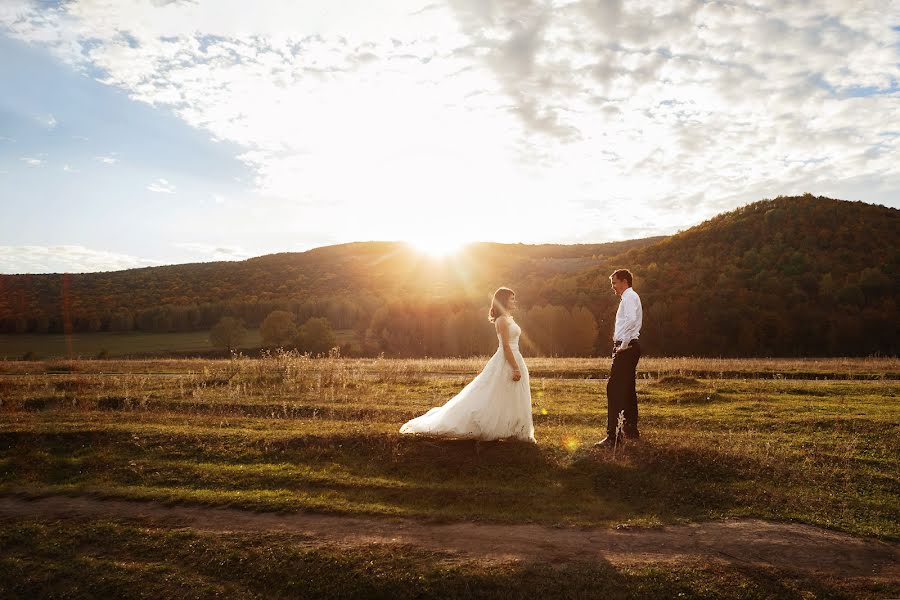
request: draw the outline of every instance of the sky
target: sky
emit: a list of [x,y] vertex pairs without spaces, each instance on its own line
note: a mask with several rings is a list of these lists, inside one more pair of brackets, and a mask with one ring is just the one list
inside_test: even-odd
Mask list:
[[806,1],[428,0],[257,0],[71,0],[67,1],[1,0],[0,22],[0,273],[83,272],[213,260],[231,260],[353,241],[401,240],[437,250],[472,241],[540,243],[594,243],[676,233],[730,209],[763,199],[807,193],[900,208],[900,0]]

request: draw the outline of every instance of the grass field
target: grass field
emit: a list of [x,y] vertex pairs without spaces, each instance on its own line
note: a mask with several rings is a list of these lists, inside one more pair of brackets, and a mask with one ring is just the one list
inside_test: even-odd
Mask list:
[[[208,331],[176,333],[152,333],[136,332],[104,332],[67,335],[57,334],[0,334],[0,360],[16,360],[31,352],[38,359],[96,358],[103,351],[108,357],[121,357],[125,356],[203,353],[217,350],[210,344]],[[259,329],[248,329],[246,337],[241,344],[241,348],[258,349],[263,345]],[[357,345],[356,334],[353,330],[340,330],[335,332],[337,343]]]
[[[611,454],[589,449],[602,434],[604,360],[529,359],[537,444],[410,438],[396,433],[401,423],[452,397],[479,369],[484,359],[418,361],[321,359],[283,355],[261,359],[219,360],[0,362],[0,494],[80,494],[271,511],[318,511],[339,514],[595,527],[650,526],[746,516],[800,522],[893,542],[900,540],[900,385],[897,359],[760,360],[650,359],[641,362],[638,389],[643,440]],[[876,597],[900,593],[898,586],[846,588],[840,582],[814,583],[787,572],[693,564],[619,569],[606,565],[485,565],[422,554],[416,550],[300,548],[288,536],[232,536],[225,538],[115,522],[63,523],[20,522],[5,525],[0,543],[17,551],[0,558],[0,581],[24,581],[20,587],[0,587],[0,596],[52,592],[60,577],[70,577],[88,590],[99,577],[117,595],[167,595],[174,590],[195,589],[199,598],[238,589],[251,596],[297,595],[301,573],[322,573],[304,580],[314,596],[401,597],[416,583],[427,597],[472,597],[474,588],[513,598],[550,588],[588,597],[609,585],[609,597],[840,597],[847,594]],[[254,570],[290,569],[299,564],[287,584],[267,588],[253,578]],[[96,558],[70,563],[73,547]],[[198,553],[197,564],[189,568],[182,563],[189,552]],[[134,573],[115,561],[116,555],[136,564]],[[28,569],[38,563],[49,567],[43,576]]]
[[[29,352],[41,359],[79,357],[90,359],[103,352],[112,357],[134,355],[179,352],[206,352],[216,349],[210,344],[208,331],[179,333],[115,332],[104,332],[67,335],[57,334],[34,334],[0,335],[0,356],[14,361]],[[251,348],[259,347],[262,341],[258,329],[248,330],[244,346]]]

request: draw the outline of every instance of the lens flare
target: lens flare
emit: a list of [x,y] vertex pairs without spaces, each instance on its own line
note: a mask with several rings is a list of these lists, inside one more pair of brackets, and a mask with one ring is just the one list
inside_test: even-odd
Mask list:
[[574,436],[567,435],[562,438],[562,446],[570,452],[575,452],[580,446],[580,441]]

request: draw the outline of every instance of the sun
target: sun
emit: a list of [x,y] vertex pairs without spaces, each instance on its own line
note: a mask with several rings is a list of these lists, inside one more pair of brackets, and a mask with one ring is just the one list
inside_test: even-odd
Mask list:
[[449,256],[459,251],[459,250],[470,241],[457,237],[445,236],[435,233],[430,235],[407,240],[408,243],[417,250],[433,258],[440,258]]

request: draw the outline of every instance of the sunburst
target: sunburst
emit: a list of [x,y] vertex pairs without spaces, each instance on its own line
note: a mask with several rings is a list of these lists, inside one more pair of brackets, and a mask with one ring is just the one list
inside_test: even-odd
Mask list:
[[448,257],[458,252],[468,241],[455,236],[447,235],[442,235],[433,233],[430,235],[407,240],[409,244],[417,250],[431,257],[438,258]]

